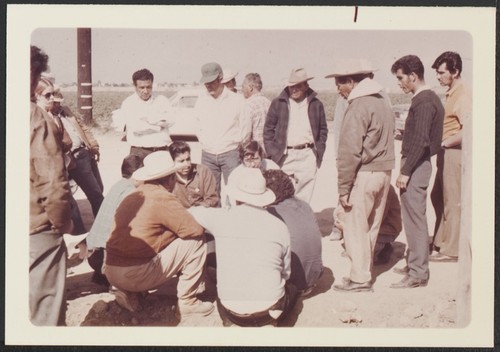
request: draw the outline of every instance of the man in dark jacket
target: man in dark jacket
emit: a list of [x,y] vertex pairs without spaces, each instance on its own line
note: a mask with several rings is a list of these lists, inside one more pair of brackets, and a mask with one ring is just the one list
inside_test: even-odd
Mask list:
[[295,179],[295,196],[309,203],[313,193],[317,170],[321,165],[322,159],[325,151],[328,132],[323,104],[317,97],[317,93],[310,88],[307,81],[314,77],[308,77],[304,68],[293,69],[285,88],[279,96],[273,100],[267,114],[263,133],[265,149],[268,156],[280,166],[282,170]]

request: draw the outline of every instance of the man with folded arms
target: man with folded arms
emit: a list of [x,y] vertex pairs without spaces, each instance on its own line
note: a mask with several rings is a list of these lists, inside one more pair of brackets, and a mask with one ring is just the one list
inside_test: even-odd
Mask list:
[[438,96],[424,84],[424,67],[420,59],[413,55],[407,55],[397,60],[392,66],[391,71],[397,78],[398,84],[405,94],[413,93],[412,100],[405,126],[401,150],[402,155],[400,173],[395,184],[400,190],[402,213],[402,218],[408,243],[407,260],[407,273],[401,281],[391,285],[392,288],[413,288],[427,285],[429,274],[428,264],[429,260],[428,229],[426,210],[427,198],[427,191],[432,171],[430,158],[440,150],[443,125],[444,108]]
[[321,165],[326,146],[328,131],[323,103],[317,97],[317,93],[310,88],[307,82],[314,77],[309,77],[303,68],[292,70],[285,88],[279,96],[272,101],[267,114],[263,134],[265,150],[268,157],[278,164],[283,171],[295,179],[295,196],[309,203],[313,193],[317,170]]
[[143,183],[133,192],[123,199],[115,213],[115,223],[106,247],[106,258],[103,270],[110,283],[117,288],[116,299],[119,304],[131,311],[136,311],[140,307],[139,298],[141,293],[158,287],[177,274],[180,279],[177,286],[178,306],[181,318],[191,315],[208,316],[214,308],[213,303],[200,301],[197,297],[204,289],[204,272],[207,250],[202,228],[187,211],[172,193],[177,178],[175,172],[186,166],[182,164],[175,164],[168,151],[157,151],[144,158],[144,166],[133,173],[132,178]]
[[195,219],[215,237],[217,265],[217,289],[220,302],[219,310],[224,321],[226,317],[235,324],[242,326],[253,326],[276,325],[278,321],[284,318],[294,305],[298,290],[292,285],[285,284],[290,277],[291,263],[290,234],[285,224],[280,220],[266,211],[265,206],[272,203],[275,199],[274,193],[266,187],[266,182],[260,170],[255,168],[245,168],[228,186],[227,193],[237,204],[229,209],[219,209],[198,207],[189,209]]

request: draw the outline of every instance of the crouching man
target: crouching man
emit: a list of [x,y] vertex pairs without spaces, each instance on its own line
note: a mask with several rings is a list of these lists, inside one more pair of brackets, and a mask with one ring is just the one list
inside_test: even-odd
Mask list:
[[260,170],[255,168],[246,168],[228,186],[227,192],[230,197],[236,200],[236,206],[227,209],[201,208],[191,208],[190,211],[199,223],[214,235],[215,240],[217,264],[217,289],[220,303],[218,307],[224,321],[225,317],[238,326],[255,326],[276,325],[278,321],[284,318],[294,305],[297,295],[297,289],[292,285],[284,284],[290,278],[291,264],[290,236],[286,225],[276,217],[267,212],[263,207],[274,202],[275,194],[266,187],[266,182]]
[[186,210],[175,196],[171,193],[176,183],[176,171],[184,167],[184,164],[175,164],[168,151],[160,151],[149,154],[144,160],[144,166],[133,173],[132,178],[143,183],[133,192],[123,199],[115,213],[115,223],[106,247],[106,257],[103,271],[111,284],[117,288],[116,297],[117,303],[131,311],[136,311],[139,307],[139,297],[141,292],[156,288],[177,274],[179,278],[177,289],[179,312],[182,318],[189,315],[209,315],[214,309],[213,303],[200,301],[196,295],[204,291],[204,269],[206,258],[206,246],[203,229]]

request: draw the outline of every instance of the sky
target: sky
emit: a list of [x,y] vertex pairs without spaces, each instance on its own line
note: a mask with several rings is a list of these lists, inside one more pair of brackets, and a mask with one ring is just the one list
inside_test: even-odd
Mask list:
[[[201,76],[200,69],[204,63],[212,61],[220,63],[223,68],[230,68],[238,72],[237,84],[241,84],[246,73],[257,72],[261,75],[265,87],[280,86],[282,80],[287,79],[292,68],[304,67],[309,75],[315,77],[309,84],[314,88],[333,88],[333,80],[323,78],[334,70],[336,60],[354,58],[368,59],[377,70],[375,78],[390,90],[398,91],[394,77],[390,72],[391,64],[401,56],[412,54],[419,56],[425,65],[427,85],[437,85],[432,64],[435,58],[444,51],[455,51],[461,54],[464,64],[463,77],[470,82],[472,70],[472,38],[466,31],[432,30],[290,30],[172,29],[103,28],[95,27],[91,29],[92,71],[93,83],[131,83],[131,74],[137,70],[145,67],[154,72],[156,83],[187,83],[198,82]],[[31,43],[40,47],[48,54],[52,74],[58,84],[77,82],[77,28],[42,28],[32,31]]]

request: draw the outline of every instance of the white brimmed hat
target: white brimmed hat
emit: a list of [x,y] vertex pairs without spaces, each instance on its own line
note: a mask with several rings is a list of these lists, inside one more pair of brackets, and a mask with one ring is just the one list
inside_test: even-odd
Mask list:
[[232,199],[260,207],[273,203],[275,199],[275,194],[270,189],[266,188],[266,181],[259,168],[253,168],[245,167],[236,176],[227,187],[227,193]]
[[287,87],[293,86],[300,83],[313,79],[315,77],[308,77],[308,76],[304,68],[299,68],[297,69],[293,69],[290,74],[290,76],[286,84]]
[[233,71],[230,69],[223,69],[223,78],[221,82],[222,83],[226,83],[230,81],[238,75],[238,72],[234,71]]
[[351,59],[345,60],[338,61],[336,65],[333,73],[324,77],[327,78],[346,76],[349,76],[361,74],[366,74],[375,72],[378,69],[373,69],[371,64],[368,60],[362,59]]
[[135,171],[132,175],[132,178],[139,181],[148,181],[158,179],[167,176],[176,172],[185,166],[185,163],[175,163],[172,158],[168,151],[157,151],[150,154],[145,157],[143,162],[144,166]]

